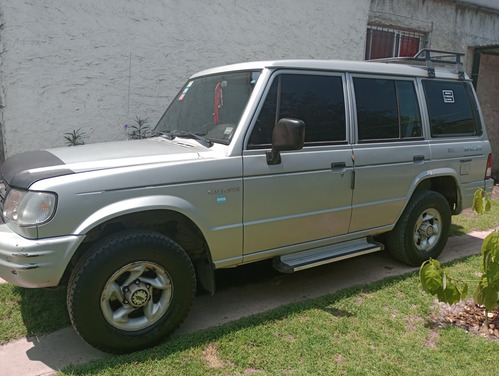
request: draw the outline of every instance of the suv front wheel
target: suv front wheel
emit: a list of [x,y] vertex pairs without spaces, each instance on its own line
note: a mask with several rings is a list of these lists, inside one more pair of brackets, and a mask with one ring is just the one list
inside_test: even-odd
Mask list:
[[442,194],[432,191],[424,190],[420,190],[415,192],[393,230],[387,235],[387,248],[392,256],[401,261],[413,266],[420,266],[422,263],[430,258],[437,258],[441,253],[447,241],[451,222],[451,212],[449,204]]
[[161,234],[148,231],[136,230],[117,234],[105,239],[90,249],[75,268],[69,282],[67,297],[67,305],[72,324],[83,339],[93,346],[106,352],[119,353],[130,352],[157,344],[178,327],[187,315],[193,301],[196,285],[194,269],[188,256],[180,246],[169,238]]

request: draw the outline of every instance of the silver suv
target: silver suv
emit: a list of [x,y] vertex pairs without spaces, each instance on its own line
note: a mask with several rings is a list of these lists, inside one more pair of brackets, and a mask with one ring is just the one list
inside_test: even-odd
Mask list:
[[191,307],[197,283],[212,294],[215,290],[214,271],[271,258],[277,270],[287,273],[387,248],[394,257],[413,266],[439,256],[447,240],[451,217],[470,205],[476,188],[491,189],[491,149],[471,81],[463,73],[458,54],[451,54],[458,69],[435,68],[436,55],[426,50],[412,60],[425,66],[376,62],[309,61],[273,61],[239,64],[204,71],[190,77],[156,125],[154,138],[44,150],[19,154],[6,160],[2,169],[2,215],[4,223],[0,225],[0,277],[16,285],[33,288],[67,284],[67,306],[73,326],[88,343],[107,352],[129,352],[159,343],[180,325]]

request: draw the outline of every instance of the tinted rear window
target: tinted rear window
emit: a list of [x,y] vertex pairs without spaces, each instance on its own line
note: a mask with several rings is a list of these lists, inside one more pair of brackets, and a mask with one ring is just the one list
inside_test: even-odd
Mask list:
[[471,104],[473,98],[471,90],[468,84],[463,82],[449,82],[443,81],[425,80],[423,83],[425,93],[431,128],[431,133],[432,137],[439,137],[481,135],[481,129],[477,111]]

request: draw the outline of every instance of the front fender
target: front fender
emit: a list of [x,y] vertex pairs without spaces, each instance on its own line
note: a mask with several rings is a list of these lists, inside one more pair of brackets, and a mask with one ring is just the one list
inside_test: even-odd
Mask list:
[[85,219],[73,232],[74,235],[80,235],[85,234],[97,226],[110,220],[124,215],[151,210],[170,210],[178,212],[191,219],[203,232],[203,228],[210,227],[207,218],[200,212],[196,208],[192,203],[176,196],[154,195],[156,196],[137,197],[115,202],[101,208]]
[[212,259],[215,264],[220,266],[237,264],[241,262],[242,254],[242,226],[241,222],[221,225],[214,224],[199,208],[199,206],[177,196],[161,195],[154,195],[127,199],[115,202],[105,206],[96,211],[89,216],[76,227],[72,233],[74,235],[84,235],[99,225],[111,220],[125,215],[130,214],[153,210],[169,210],[183,215],[189,219],[198,227],[207,243],[210,250]]

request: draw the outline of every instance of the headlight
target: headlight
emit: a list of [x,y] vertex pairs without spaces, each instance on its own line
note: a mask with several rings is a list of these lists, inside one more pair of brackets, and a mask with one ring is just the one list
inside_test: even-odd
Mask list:
[[15,189],[11,189],[8,193],[4,203],[3,212],[3,217],[7,220],[15,223],[20,226],[31,226],[41,224],[50,219],[55,210],[57,198],[55,194],[44,192],[26,191]]

